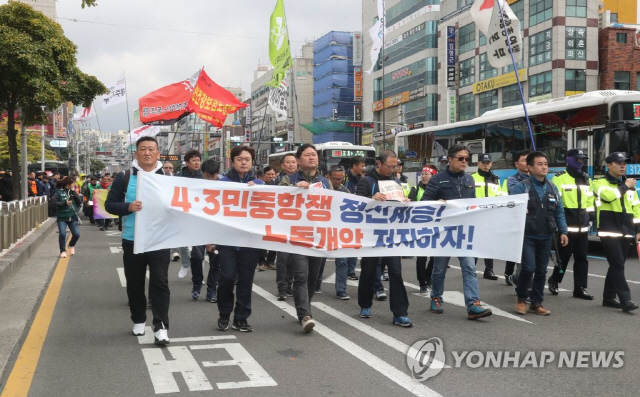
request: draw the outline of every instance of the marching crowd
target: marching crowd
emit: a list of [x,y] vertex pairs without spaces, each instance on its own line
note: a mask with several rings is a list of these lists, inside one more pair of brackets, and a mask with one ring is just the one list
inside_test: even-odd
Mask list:
[[[302,144],[296,152],[282,157],[279,174],[270,166],[254,174],[255,151],[247,146],[236,146],[230,152],[230,171],[221,175],[219,162],[211,160],[202,161],[201,153],[193,149],[184,156],[184,169],[174,174],[173,164],[160,162],[157,141],[145,136],[136,142],[135,159],[130,170],[117,174],[112,183],[109,175],[89,177],[86,186],[79,188],[75,177],[58,180],[52,199],[60,230],[61,256],[66,256],[64,241],[67,225],[72,233],[68,254],[73,255],[78,238],[79,208],[89,207],[94,189],[109,189],[105,205],[106,211],[121,218],[124,269],[134,335],[144,335],[147,304],[152,307],[155,344],[169,344],[169,300],[168,269],[171,260],[181,261],[178,277],[185,278],[191,269],[191,299],[200,300],[202,285],[206,285],[205,301],[217,303],[218,313],[217,329],[224,332],[230,327],[243,332],[253,331],[248,322],[252,309],[252,285],[256,271],[275,270],[278,301],[293,299],[299,322],[305,332],[311,332],[315,325],[310,303],[315,293],[320,293],[326,258],[211,243],[204,246],[181,247],[134,254],[133,247],[136,213],[145,206],[136,196],[137,175],[144,173],[222,181],[228,183],[261,184],[307,188],[315,186],[384,201],[390,199],[386,192],[391,183],[410,201],[471,199],[523,193],[529,195],[521,263],[506,262],[504,275],[506,283],[513,286],[517,296],[514,309],[518,314],[550,315],[550,311],[543,306],[545,284],[551,294],[556,295],[572,255],[574,259],[574,297],[589,300],[595,299],[587,290],[588,263],[587,258],[588,235],[592,224],[596,226],[609,267],[605,281],[602,305],[629,312],[638,308],[631,298],[624,272],[626,255],[631,244],[640,238],[640,204],[633,179],[624,177],[626,158],[623,153],[613,152],[606,159],[608,170],[604,177],[591,181],[583,169],[587,157],[581,149],[570,149],[566,155],[567,168],[549,179],[546,153],[526,150],[516,153],[513,158],[517,173],[502,181],[491,171],[492,161],[490,154],[478,155],[478,172],[471,175],[465,171],[471,160],[469,148],[461,144],[454,144],[436,166],[428,165],[423,168],[418,184],[410,189],[402,172],[402,163],[394,151],[386,150],[379,154],[375,168],[367,171],[364,157],[353,156],[348,169],[334,164],[324,176],[319,171],[319,160],[314,145]],[[409,301],[402,276],[400,257],[361,257],[359,277],[356,272],[357,257],[335,258],[335,293],[337,298],[348,301],[347,280],[358,280],[357,296],[361,318],[371,318],[373,301],[389,300],[393,325],[412,327],[408,314]],[[430,312],[444,313],[443,290],[450,257],[417,257],[416,272],[421,294],[431,294]],[[477,258],[459,257],[468,320],[490,317],[492,311],[482,305],[476,268]],[[484,279],[497,280],[492,259],[485,259]],[[547,267],[553,247],[557,258],[552,275],[547,279]],[[103,220],[94,220],[87,211],[87,216],[104,230],[110,226]],[[149,269],[148,300],[145,292],[145,274]],[[205,257],[209,263],[208,276],[204,280]],[[389,297],[381,281],[389,281]]]

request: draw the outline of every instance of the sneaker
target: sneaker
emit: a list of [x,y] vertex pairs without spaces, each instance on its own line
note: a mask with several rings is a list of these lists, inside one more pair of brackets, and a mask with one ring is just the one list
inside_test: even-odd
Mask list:
[[259,270],[257,271],[263,271],[267,270],[266,265],[264,264],[259,264],[257,269]]
[[273,263],[269,263],[265,265],[266,269],[271,270],[276,270],[276,265]]
[[545,316],[550,314],[549,310],[544,308],[541,304],[534,304],[532,303],[529,307],[528,311],[539,315],[543,315]]
[[356,273],[352,273],[348,275],[348,279],[351,280],[359,280],[359,278]]
[[516,276],[512,274],[513,275],[509,275],[509,282],[512,287],[513,285],[514,290],[516,293],[517,295],[517,281]]
[[202,287],[198,284],[196,285],[194,285],[192,290],[191,295],[192,299],[195,300],[199,299],[201,291],[200,292],[200,287]]
[[430,311],[437,314],[441,314],[445,311],[444,310],[442,306],[443,304],[442,298],[432,298],[431,300]]
[[185,278],[188,272],[189,268],[181,267],[178,274],[178,278],[181,279]]
[[385,281],[389,281],[389,277],[388,272],[387,270],[384,270],[382,276],[382,280]]
[[315,294],[321,294],[322,292],[320,288],[319,288],[315,290],[314,293]]
[[371,312],[370,308],[361,308],[360,315],[361,318],[370,318],[371,316]]
[[279,301],[285,301],[286,299],[286,295],[283,293],[279,293],[277,299]]
[[410,319],[406,316],[401,316],[399,317],[394,317],[393,320],[393,324],[396,325],[403,327],[412,327],[413,324],[411,323]]
[[252,332],[252,327],[248,324],[246,320],[238,320],[234,319],[232,326],[232,328],[241,332]]
[[513,285],[510,279],[511,275],[506,273],[504,274],[506,285],[510,286],[514,286]]
[[73,256],[74,254],[75,256],[75,247],[71,247],[70,245],[69,250],[69,254]]
[[526,313],[526,300],[518,298],[517,299],[515,306],[515,309],[516,313],[523,315],[527,314]]
[[427,285],[424,285],[420,286],[420,292],[419,290],[420,295],[427,295],[429,289]]
[[[553,295],[558,295],[559,291],[558,292],[559,287],[558,283],[551,275],[548,280],[548,286],[549,292]],[[575,297],[575,292],[574,295]]]
[[141,336],[145,334],[145,323],[135,323],[133,327],[133,335],[137,336]]
[[101,231],[105,231],[105,228],[101,226],[100,229]]
[[621,303],[621,307],[622,311],[627,312],[627,313],[637,309],[640,307],[634,302],[632,301],[627,301],[623,303]]
[[65,258],[67,257],[67,253],[65,252],[61,252],[60,254],[60,258]]
[[289,297],[293,297],[293,291],[289,290],[287,291],[286,292],[286,296]]
[[165,345],[169,343],[170,341],[169,339],[167,330],[163,328],[164,329],[158,329],[160,330],[154,332],[154,344],[159,345]]
[[226,318],[220,317],[217,322],[217,329],[221,331],[226,331],[229,327],[229,318]]
[[301,321],[302,329],[303,327],[304,332],[311,332],[315,326],[315,321],[309,316],[305,316]]
[[347,292],[339,292],[341,293],[337,293],[337,297],[341,299],[342,300],[348,300],[351,298],[345,293]]
[[383,291],[376,291],[375,294],[377,300],[382,301],[386,300],[387,298],[387,294]]
[[468,313],[468,318],[469,320],[473,320],[490,316],[492,315],[492,313],[491,309],[485,308],[482,306],[479,300],[478,300],[469,308]]
[[172,255],[172,260],[175,262],[180,260],[180,255],[176,252],[175,251]]
[[217,296],[216,292],[207,292],[205,299],[207,301],[212,303],[216,303],[217,301]]

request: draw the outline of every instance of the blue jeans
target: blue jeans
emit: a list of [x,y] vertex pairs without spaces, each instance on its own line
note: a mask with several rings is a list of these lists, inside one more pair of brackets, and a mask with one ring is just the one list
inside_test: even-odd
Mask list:
[[351,257],[346,259],[348,267],[348,274],[355,274],[355,270],[357,262],[357,257]]
[[[541,304],[543,301],[544,288],[546,280],[547,266],[549,261],[551,245],[551,236],[546,239],[536,239],[525,236],[524,239],[520,273],[518,277],[516,291],[518,298],[523,299],[530,298],[532,304]],[[528,290],[533,275],[533,283],[530,297]]]
[[346,293],[346,289],[348,272],[348,258],[336,258],[335,261],[336,270],[335,277],[335,286],[336,294],[340,294],[342,292]]
[[[471,257],[458,257],[462,271],[464,299],[467,310],[479,299],[479,288],[475,265],[475,259]],[[432,278],[432,285],[431,298],[441,298],[444,290],[444,283],[447,267],[450,257],[436,257],[434,263]]]
[[69,221],[58,219],[57,221],[59,232],[59,245],[61,253],[66,251],[66,230],[68,225],[72,235],[69,245],[71,247],[75,246],[80,236],[80,234],[77,220]]

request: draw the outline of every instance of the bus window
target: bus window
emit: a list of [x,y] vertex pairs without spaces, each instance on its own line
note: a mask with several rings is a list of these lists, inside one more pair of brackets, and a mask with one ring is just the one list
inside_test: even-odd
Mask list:
[[604,175],[605,171],[605,159],[608,154],[606,151],[606,141],[605,143],[606,135],[604,129],[594,130],[593,141],[593,168],[594,166],[593,174],[593,178],[599,177]]
[[485,140],[485,149],[491,156],[493,160],[493,169],[509,169],[513,168],[513,157],[515,153],[530,146],[528,142],[529,138],[526,129],[526,124],[521,120],[510,120],[487,125],[487,134]]

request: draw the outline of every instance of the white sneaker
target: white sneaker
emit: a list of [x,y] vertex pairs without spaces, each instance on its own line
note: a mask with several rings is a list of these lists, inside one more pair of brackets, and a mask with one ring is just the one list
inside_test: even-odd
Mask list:
[[315,325],[315,323],[313,319],[309,316],[307,316],[303,318],[301,322],[302,327],[305,332],[311,332],[313,329]]
[[75,248],[73,247],[69,247],[69,251],[70,255],[74,255],[75,253]]
[[168,333],[166,329],[159,329],[158,331],[154,332],[154,344],[159,345],[165,345],[169,343],[170,341],[168,335]]
[[382,301],[387,299],[387,294],[383,291],[376,291],[375,295],[377,300]]
[[133,327],[133,334],[136,336],[141,336],[145,334],[145,323],[135,323]]
[[60,253],[60,258],[66,258],[67,256],[67,255],[66,251],[64,251]]
[[180,259],[180,257],[178,253],[176,252],[175,251],[172,255],[172,260],[175,261],[179,261]]
[[178,274],[178,277],[181,279],[185,278],[188,272],[189,268],[181,267]]

